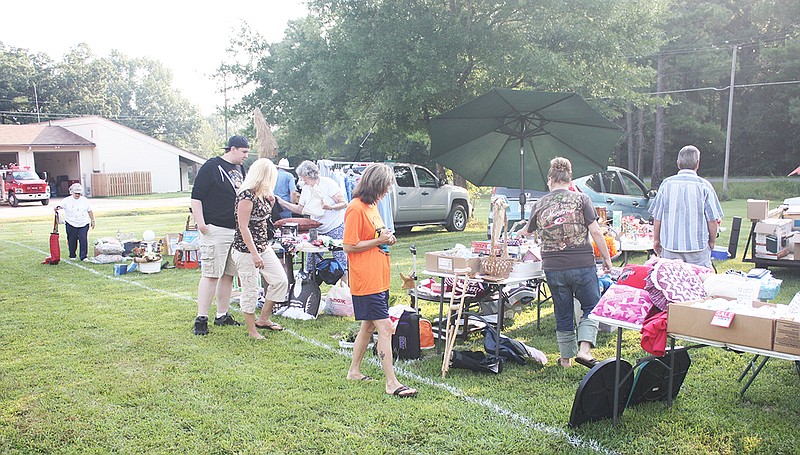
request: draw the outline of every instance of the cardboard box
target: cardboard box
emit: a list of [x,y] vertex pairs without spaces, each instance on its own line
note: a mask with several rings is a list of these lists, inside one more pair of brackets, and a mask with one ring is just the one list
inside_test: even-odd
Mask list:
[[789,250],[793,255],[794,260],[800,261],[800,233],[795,232],[793,236],[789,238],[789,242],[790,246]]
[[755,220],[763,220],[768,218],[769,206],[769,200],[761,200],[747,199],[747,215],[748,219]]
[[433,271],[445,273],[453,273],[453,270],[460,268],[466,268],[470,269],[470,276],[480,272],[480,258],[465,258],[450,256],[444,252],[438,251],[440,252],[430,252],[426,253],[426,265],[425,269],[429,271]]
[[791,229],[793,224],[792,220],[782,219],[766,219],[757,223],[755,230],[755,256],[759,258],[778,259],[785,257],[790,253],[790,248],[789,239],[793,234]]
[[800,355],[800,322],[789,320],[779,319],[776,320],[773,350],[779,352],[795,355]]
[[[711,325],[715,311],[701,308],[694,308],[690,305],[696,302],[675,302],[668,305],[668,324],[667,329],[668,333],[691,336],[704,339],[768,350],[772,350],[775,325],[775,320],[770,318],[764,318],[746,315],[736,315],[728,328]],[[759,302],[754,302],[754,306],[773,305],[769,303]]]

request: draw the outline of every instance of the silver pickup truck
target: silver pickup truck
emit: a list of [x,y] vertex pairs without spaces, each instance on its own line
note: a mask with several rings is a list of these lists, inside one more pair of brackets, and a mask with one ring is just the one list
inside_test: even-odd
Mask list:
[[[388,196],[393,201],[395,231],[404,232],[410,231],[412,227],[426,225],[444,225],[448,231],[464,231],[473,209],[468,192],[465,188],[448,184],[446,180],[438,178],[428,169],[420,165],[401,163],[385,163],[395,171],[396,184]],[[366,163],[354,167],[366,167]]]

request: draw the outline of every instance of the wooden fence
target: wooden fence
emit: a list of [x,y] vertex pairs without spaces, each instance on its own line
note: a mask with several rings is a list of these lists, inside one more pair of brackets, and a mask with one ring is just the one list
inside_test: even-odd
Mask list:
[[113,173],[92,173],[92,188],[92,197],[133,195],[152,194],[152,188],[151,173],[148,170],[139,172]]

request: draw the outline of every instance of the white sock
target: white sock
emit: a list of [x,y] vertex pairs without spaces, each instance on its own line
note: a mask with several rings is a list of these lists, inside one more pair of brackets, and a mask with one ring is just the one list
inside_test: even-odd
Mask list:
[[217,312],[216,315],[217,318],[220,318],[226,315],[227,313],[228,312],[221,313]]

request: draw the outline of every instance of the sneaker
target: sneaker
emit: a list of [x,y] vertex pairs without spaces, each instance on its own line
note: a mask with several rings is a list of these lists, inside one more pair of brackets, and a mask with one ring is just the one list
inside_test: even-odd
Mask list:
[[208,335],[208,317],[204,316],[199,316],[195,319],[194,326],[194,335]]
[[242,324],[236,321],[235,321],[233,317],[227,312],[224,316],[215,318],[214,325],[221,326],[230,325],[235,326],[239,326]]
[[88,258],[83,258],[82,261],[85,262],[91,262],[89,258],[87,257]]

